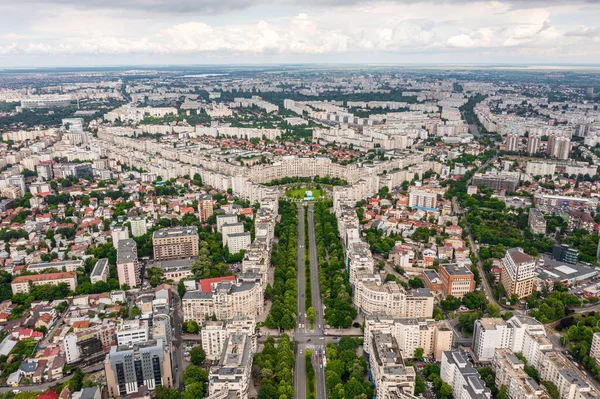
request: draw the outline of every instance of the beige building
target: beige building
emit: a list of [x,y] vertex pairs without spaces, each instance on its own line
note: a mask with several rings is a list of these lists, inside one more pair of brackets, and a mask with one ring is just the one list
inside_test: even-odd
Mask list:
[[11,288],[14,295],[21,293],[30,293],[30,284],[35,286],[48,284],[57,285],[64,283],[68,285],[71,291],[75,291],[77,284],[77,274],[74,272],[58,272],[58,273],[36,274],[38,275],[19,276],[13,279],[11,283]]
[[198,208],[199,218],[201,222],[206,222],[209,217],[213,215],[213,208],[212,197],[210,196],[204,196],[198,199]]
[[435,321],[431,319],[421,320],[414,318],[395,318],[385,315],[379,314],[375,314],[366,317],[365,321],[364,336],[364,348],[365,352],[369,353],[372,334],[377,331],[391,334],[395,338],[399,348],[405,358],[414,358],[415,352],[418,348],[422,348],[424,357],[432,357],[441,362],[442,352],[452,348],[453,336],[452,330],[446,321]]
[[197,227],[194,226],[182,227],[157,230],[153,234],[154,260],[158,261],[178,259],[189,258],[198,256],[198,249],[199,239]]
[[183,315],[185,321],[193,320],[199,322],[206,320],[214,316],[219,320],[228,320],[238,316],[246,316],[253,317],[262,313],[264,306],[263,290],[259,283],[241,282],[223,281],[216,284],[213,290],[208,292],[199,290],[186,292],[182,300]]
[[528,297],[533,291],[533,285],[535,274],[536,259],[531,256],[523,252],[522,248],[510,248],[507,252],[502,262],[501,275],[501,281],[506,291],[508,297],[515,293],[520,298]]
[[354,304],[364,315],[369,315],[377,313],[399,318],[432,318],[434,299],[429,289],[416,289],[408,292],[402,287],[395,282],[381,283],[381,279],[377,276],[361,276],[356,282],[354,296]]
[[539,385],[535,380],[528,376],[524,369],[525,364],[509,349],[497,349],[492,362],[492,368],[496,374],[495,383],[497,387],[506,386],[508,397],[515,399],[551,399]]
[[377,398],[391,398],[392,393],[397,390],[411,394],[414,392],[416,376],[415,369],[411,366],[405,366],[401,350],[396,340],[391,334],[378,331],[374,331],[370,337],[371,341],[369,345],[371,349],[369,355],[371,371],[376,394]]
[[126,239],[124,240],[120,240],[118,244],[116,265],[119,283],[121,285],[127,285],[130,287],[135,287],[139,285],[141,280],[140,277],[140,271],[141,265],[138,259],[136,242],[132,239]]

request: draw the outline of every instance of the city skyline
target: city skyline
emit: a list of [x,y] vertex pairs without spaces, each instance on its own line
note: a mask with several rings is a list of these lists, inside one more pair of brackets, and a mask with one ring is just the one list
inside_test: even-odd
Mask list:
[[467,0],[425,1],[418,0],[396,1],[304,2],[228,1],[179,2],[175,5],[159,0],[147,4],[137,0],[90,2],[27,0],[3,6],[0,32],[0,66],[13,67],[186,64],[190,65],[231,64],[326,63],[457,64],[600,64],[600,30],[595,19],[600,9],[600,2],[580,0],[564,5],[557,1],[508,1],[479,2]]

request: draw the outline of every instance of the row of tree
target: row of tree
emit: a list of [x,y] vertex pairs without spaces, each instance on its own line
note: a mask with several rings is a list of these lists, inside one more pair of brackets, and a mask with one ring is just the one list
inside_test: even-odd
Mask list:
[[282,334],[276,343],[274,337],[269,337],[265,342],[263,351],[257,354],[254,359],[253,374],[260,382],[260,388],[257,399],[290,399],[294,398],[293,377],[292,371],[295,361],[293,344],[288,335]]
[[275,234],[277,241],[273,246],[271,261],[275,268],[273,286],[268,285],[265,290],[265,299],[272,299],[273,302],[265,323],[268,328],[274,328],[291,329],[295,327],[297,308],[297,250],[298,230],[297,207],[292,201],[279,200],[280,221],[275,228]]
[[324,317],[328,325],[339,328],[349,328],[352,324],[357,315],[357,311],[352,305],[352,291],[344,265],[344,258],[335,215],[329,212],[331,201],[323,201],[314,204],[314,216],[315,232],[318,256],[320,285],[325,309]]
[[332,343],[328,344],[326,349],[327,359],[327,366],[325,375],[328,397],[332,399],[350,399],[369,398],[373,397],[373,390],[370,382],[365,379],[368,368],[367,363],[364,357],[358,357],[356,351],[362,343],[362,339],[349,337],[342,337],[337,345]]

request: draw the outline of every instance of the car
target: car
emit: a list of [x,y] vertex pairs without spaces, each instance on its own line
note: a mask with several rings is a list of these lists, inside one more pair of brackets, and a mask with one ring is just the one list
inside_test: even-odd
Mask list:
[[301,348],[299,353],[302,354],[303,352],[303,350]]
[[310,337],[308,340],[307,338],[307,342],[311,342],[311,341]]
[[324,340],[326,338],[322,337],[319,337],[320,340]]

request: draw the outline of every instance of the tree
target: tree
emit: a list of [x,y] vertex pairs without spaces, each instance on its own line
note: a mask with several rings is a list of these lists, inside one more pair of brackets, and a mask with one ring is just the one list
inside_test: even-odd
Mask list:
[[183,297],[187,291],[184,283],[184,280],[180,280],[178,283],[177,290],[180,298],[184,298]]
[[489,317],[494,317],[494,318],[502,316],[501,315],[499,306],[495,305],[491,303],[489,303],[486,305],[486,309],[489,315]]
[[206,358],[206,354],[204,350],[203,350],[201,346],[195,346],[191,349],[190,354],[190,360],[192,364],[196,365],[200,365]]
[[409,285],[413,288],[424,288],[425,286],[422,280],[418,277],[414,277],[408,281]]
[[84,374],[81,369],[78,368],[74,371],[72,379],[69,382],[69,388],[71,392],[73,392],[80,391],[83,387]]
[[520,298],[519,298],[518,294],[514,293],[510,295],[510,301],[511,305],[514,305],[518,303]]
[[508,398],[507,387],[504,385],[502,385],[498,391],[498,393],[496,397],[498,399],[510,399]]
[[414,395],[417,396],[418,396],[425,393],[426,392],[425,381],[421,378],[418,375],[416,378],[415,384]]
[[163,276],[163,272],[162,268],[158,267],[151,267],[147,269],[147,274],[149,278],[149,282],[152,287],[156,287],[161,283]]
[[157,386],[155,392],[156,394],[155,399],[179,399],[179,393],[177,389],[173,388],[168,388],[161,386]]
[[466,307],[473,310],[477,309],[481,309],[483,305],[487,304],[487,299],[484,293],[480,291],[474,291],[466,294],[463,298],[463,302]]
[[451,295],[448,295],[445,299],[440,302],[440,304],[443,310],[449,311],[453,311],[459,309],[462,300]]
[[414,358],[417,360],[421,361],[423,360],[424,350],[423,348],[416,348],[414,355]]

